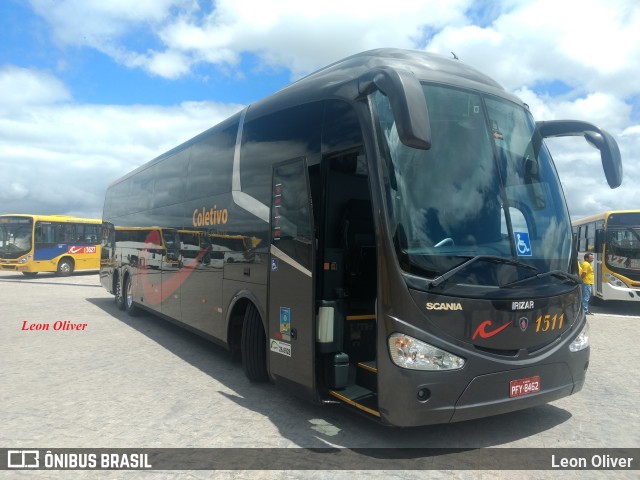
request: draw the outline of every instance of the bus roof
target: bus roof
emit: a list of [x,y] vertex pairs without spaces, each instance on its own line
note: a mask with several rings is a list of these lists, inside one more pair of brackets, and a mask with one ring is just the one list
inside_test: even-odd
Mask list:
[[381,67],[388,67],[395,69],[409,71],[421,81],[431,81],[478,89],[485,91],[489,90],[496,94],[517,100],[506,92],[496,81],[472,67],[458,60],[425,51],[384,48],[371,50],[356,54],[329,65],[300,79],[270,96],[254,104],[255,106],[277,100],[284,95],[298,95],[310,96],[319,99],[333,95],[352,96],[342,90],[344,85],[359,79],[366,73]]
[[576,226],[592,222],[599,220],[606,220],[610,215],[615,214],[626,214],[624,213],[638,214],[640,213],[640,209],[632,209],[630,210],[610,210],[589,216],[578,219],[572,221],[572,226]]
[[[254,118],[288,107],[329,98],[342,98],[348,100],[355,100],[362,96],[359,90],[361,79],[368,73],[380,68],[386,68],[407,72],[421,81],[441,83],[491,93],[522,105],[525,105],[519,98],[505,91],[499,83],[476,69],[456,59],[424,51],[389,48],[382,48],[362,52],[342,59],[302,78],[272,94],[247,106],[247,116]],[[208,135],[213,131],[220,129],[238,119],[240,111],[187,141],[158,156],[112,182],[110,186],[115,185],[145,169],[186,148],[199,139]]]
[[28,214],[0,214],[0,218],[3,217],[25,217],[32,218],[37,221],[65,222],[70,223],[94,223],[99,224],[103,221],[101,219],[76,217],[56,214],[52,215]]

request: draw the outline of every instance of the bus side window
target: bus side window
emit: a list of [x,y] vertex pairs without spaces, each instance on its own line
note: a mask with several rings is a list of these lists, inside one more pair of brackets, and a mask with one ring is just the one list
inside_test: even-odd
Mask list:
[[312,230],[310,205],[306,179],[305,163],[301,158],[281,165],[274,168],[273,181],[274,203],[272,223],[274,227],[272,243],[308,270],[312,268],[312,249],[314,241],[314,234]]

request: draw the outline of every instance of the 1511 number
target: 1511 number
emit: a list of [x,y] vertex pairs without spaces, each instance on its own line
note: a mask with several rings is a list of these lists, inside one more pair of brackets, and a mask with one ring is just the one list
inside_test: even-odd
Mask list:
[[556,314],[552,316],[549,314],[543,316],[539,316],[536,321],[536,333],[540,332],[544,332],[556,330],[561,330],[562,328],[564,317],[564,313],[560,314],[561,315]]

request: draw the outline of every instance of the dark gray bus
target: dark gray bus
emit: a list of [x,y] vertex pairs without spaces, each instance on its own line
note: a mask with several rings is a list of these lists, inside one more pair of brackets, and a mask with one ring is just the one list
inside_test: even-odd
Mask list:
[[614,189],[623,179],[620,154],[614,138],[594,125],[579,121],[534,122],[527,106],[489,78],[461,62],[422,52],[382,49],[354,55],[311,74],[115,181],[107,191],[104,209],[104,244],[100,282],[131,315],[143,308],[204,335],[237,354],[249,379],[267,381],[319,403],[341,403],[385,424],[408,426],[460,421],[536,406],[580,391],[589,361],[588,325],[581,305],[571,224],[559,178],[543,138],[578,134],[599,150],[608,183]]

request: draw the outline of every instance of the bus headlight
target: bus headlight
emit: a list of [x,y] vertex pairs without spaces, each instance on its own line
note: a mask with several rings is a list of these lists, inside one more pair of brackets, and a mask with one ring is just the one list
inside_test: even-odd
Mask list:
[[627,285],[615,276],[611,274],[605,272],[604,276],[607,282],[612,285],[614,286],[626,288],[628,286]]
[[24,264],[30,261],[32,256],[28,255],[22,258],[17,262],[20,264]]
[[589,347],[589,326],[588,322],[585,322],[585,325],[580,333],[569,346],[569,350],[572,352],[577,352]]
[[396,333],[392,333],[388,339],[388,345],[390,354],[393,361],[399,367],[416,370],[440,371],[445,370],[453,370],[462,368],[465,363],[465,359],[457,356],[426,343],[404,334]]

